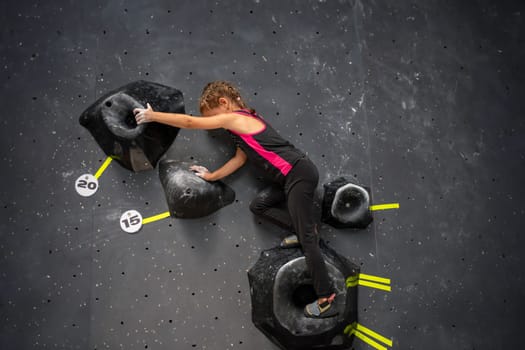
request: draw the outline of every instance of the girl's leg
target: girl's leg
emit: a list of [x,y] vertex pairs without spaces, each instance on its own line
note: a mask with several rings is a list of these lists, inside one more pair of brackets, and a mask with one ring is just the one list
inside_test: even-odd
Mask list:
[[317,185],[317,181],[312,181],[305,180],[296,182],[289,192],[287,202],[290,215],[300,241],[308,269],[311,275],[313,281],[313,285],[318,297],[323,301],[327,298],[333,297],[333,291],[328,274],[325,262],[322,256],[319,246],[319,237],[315,227],[313,208],[313,202],[314,192]]
[[307,266],[313,281],[313,285],[319,300],[305,306],[304,312],[307,317],[319,318],[332,317],[337,315],[337,311],[331,307],[335,294],[329,278],[327,268],[319,247],[319,237],[315,225],[313,204],[314,200],[314,193],[318,183],[318,174],[317,169],[313,163],[307,159],[303,159],[297,163],[288,175],[286,186],[287,202],[292,221],[298,235],[304,253]]
[[290,215],[285,205],[286,203],[286,197],[283,189],[277,185],[273,185],[259,192],[254,200],[250,203],[250,210],[255,214],[283,228],[292,232],[295,232]]

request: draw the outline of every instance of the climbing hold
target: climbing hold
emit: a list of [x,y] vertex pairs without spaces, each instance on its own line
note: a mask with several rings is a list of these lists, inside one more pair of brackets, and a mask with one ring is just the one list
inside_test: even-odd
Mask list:
[[251,295],[252,313],[252,320],[255,326],[272,341],[282,348],[291,350],[324,349],[348,349],[354,339],[344,334],[345,327],[357,321],[357,284],[346,284],[347,279],[356,280],[359,273],[359,267],[355,265],[329,247],[321,240],[320,247],[327,266],[328,274],[337,295],[332,305],[338,312],[338,316],[322,319],[314,319],[306,317],[303,312],[305,305],[317,299],[302,251],[298,248],[284,249],[278,247],[263,251],[255,264],[248,272]]
[[175,88],[151,82],[140,80],[111,91],[102,96],[82,113],[79,119],[80,124],[88,129],[104,152],[124,167],[135,172],[154,168],[162,155],[168,150],[180,130],[174,127],[157,123],[146,123],[137,125],[133,112],[133,108],[145,108],[146,103],[150,103],[155,111],[178,113],[185,113],[182,93]]
[[235,191],[221,181],[208,182],[197,175],[189,169],[192,164],[188,163],[165,159],[159,162],[159,176],[165,192],[166,198],[171,216],[179,218],[193,218],[204,217],[233,202],[235,198]]
[[369,189],[351,183],[343,177],[341,177],[333,181],[324,185],[324,194],[322,206],[322,221],[331,225],[337,228],[366,228],[373,220],[370,209],[370,198]]

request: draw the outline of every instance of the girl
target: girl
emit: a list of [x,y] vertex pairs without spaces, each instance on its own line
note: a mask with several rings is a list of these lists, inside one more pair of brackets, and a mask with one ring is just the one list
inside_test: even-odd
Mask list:
[[[200,113],[207,118],[194,117],[182,114],[154,112],[148,102],[146,109],[137,108],[133,111],[138,124],[149,122],[157,122],[180,128],[203,129],[223,128],[230,132],[236,143],[236,155],[218,169],[212,172],[201,166],[192,166],[191,170],[195,171],[197,175],[208,181],[215,181],[223,178],[238,170],[248,159],[273,183],[271,187],[262,191],[250,205],[250,209],[255,213],[297,234],[287,237],[280,245],[286,248],[300,244],[304,253],[306,262],[318,299],[305,307],[304,312],[307,317],[322,318],[335,316],[337,312],[330,307],[335,297],[318,244],[318,235],[313,216],[313,196],[318,183],[318,173],[315,166],[306,155],[280,136],[263,118],[247,107],[238,90],[228,82],[219,81],[209,83],[204,89],[200,99]],[[285,202],[288,209],[281,209],[277,206]]]

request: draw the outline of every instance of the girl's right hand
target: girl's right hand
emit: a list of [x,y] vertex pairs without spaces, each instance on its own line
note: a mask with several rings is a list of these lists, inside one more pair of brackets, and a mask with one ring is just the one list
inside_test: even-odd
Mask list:
[[153,121],[152,117],[154,112],[150,104],[148,102],[147,104],[147,108],[135,108],[133,111],[137,124],[140,124],[149,122]]

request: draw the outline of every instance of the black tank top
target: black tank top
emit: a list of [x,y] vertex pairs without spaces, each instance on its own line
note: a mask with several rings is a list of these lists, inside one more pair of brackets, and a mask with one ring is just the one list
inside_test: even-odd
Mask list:
[[229,130],[237,146],[241,148],[246,154],[249,161],[262,171],[264,176],[273,182],[283,185],[286,177],[297,161],[305,156],[303,152],[294,147],[294,145],[284,139],[259,115],[250,113],[248,110],[239,110],[233,112],[249,117],[255,118],[263,122],[264,126],[262,130],[255,133],[247,134],[242,134]]

